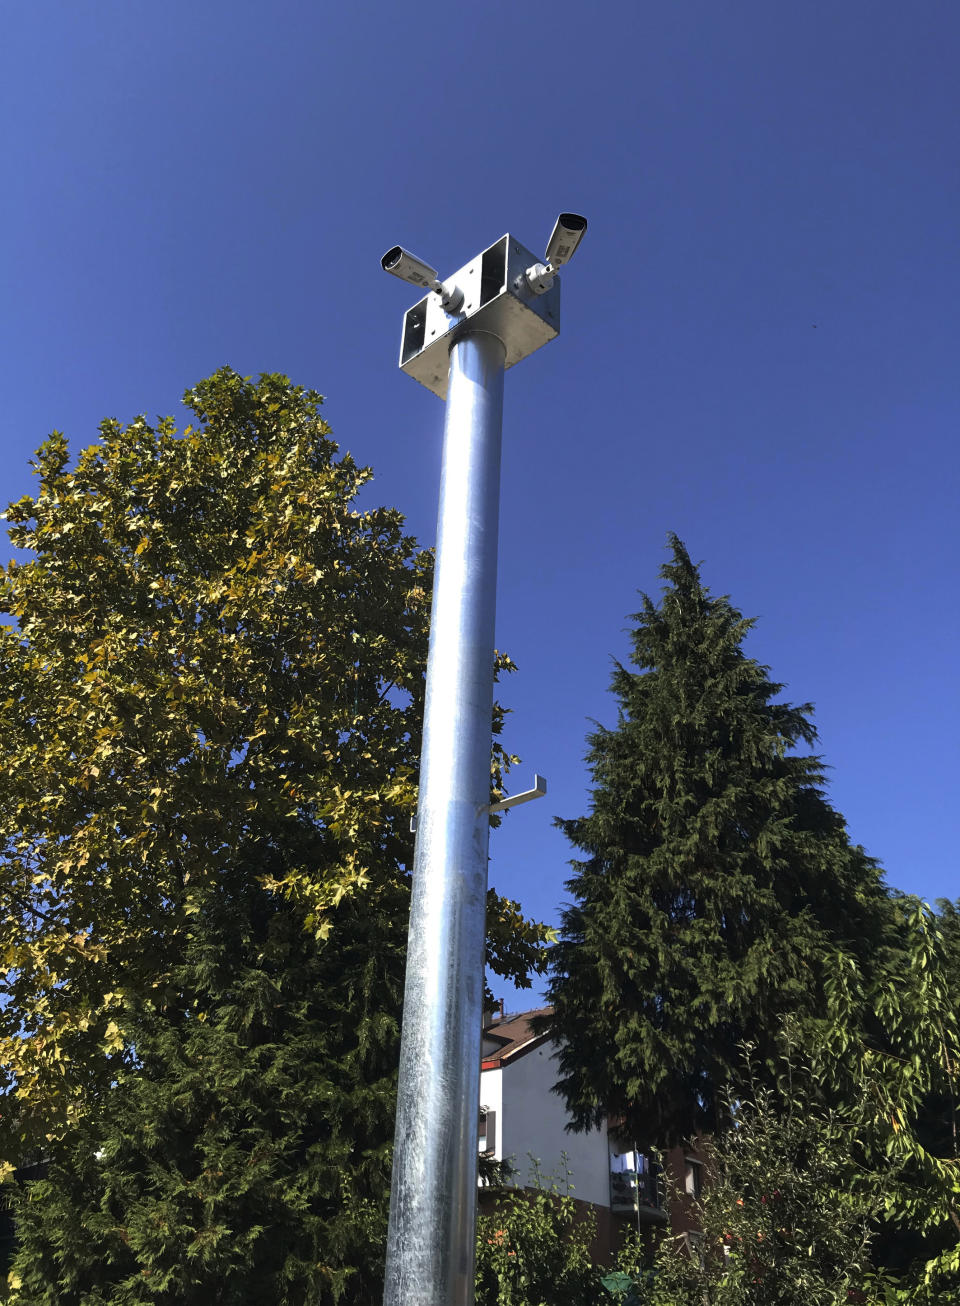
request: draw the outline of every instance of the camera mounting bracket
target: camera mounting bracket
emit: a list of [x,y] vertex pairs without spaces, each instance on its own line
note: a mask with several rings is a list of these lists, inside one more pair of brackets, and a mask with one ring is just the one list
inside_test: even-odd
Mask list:
[[557,336],[560,323],[560,282],[557,276],[546,293],[536,293],[529,284],[525,273],[538,258],[508,233],[447,280],[463,290],[463,301],[458,313],[446,312],[439,295],[433,291],[408,310],[404,317],[399,366],[441,399],[446,399],[449,367],[449,350],[457,338],[469,332],[486,332],[502,339],[506,351],[505,368],[511,367]]

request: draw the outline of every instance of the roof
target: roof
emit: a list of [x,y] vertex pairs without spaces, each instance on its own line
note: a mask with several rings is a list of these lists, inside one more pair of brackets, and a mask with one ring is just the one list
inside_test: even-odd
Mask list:
[[549,1034],[534,1035],[531,1025],[534,1018],[551,1015],[553,1009],[551,1005],[531,1011],[503,1016],[484,1026],[483,1035],[482,1069],[497,1069],[548,1041]]

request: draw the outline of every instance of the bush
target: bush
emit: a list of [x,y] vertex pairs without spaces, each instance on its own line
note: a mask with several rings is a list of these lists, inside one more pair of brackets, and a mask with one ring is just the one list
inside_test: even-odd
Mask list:
[[600,1283],[601,1270],[595,1265],[589,1250],[597,1229],[594,1218],[578,1213],[572,1194],[571,1176],[564,1157],[562,1178],[543,1175],[538,1162],[532,1157],[528,1188],[501,1188],[495,1209],[478,1219],[476,1287],[476,1306],[602,1306],[607,1297]]
[[753,1100],[730,1105],[736,1124],[720,1138],[706,1143],[711,1181],[693,1208],[701,1233],[698,1240],[666,1235],[657,1247],[652,1284],[638,1296],[645,1306],[799,1306],[845,1306],[885,1301],[869,1267],[872,1229],[883,1199],[872,1182],[862,1182],[853,1158],[857,1143],[849,1124],[835,1114],[810,1108],[785,1113],[775,1109],[770,1092],[757,1088]]

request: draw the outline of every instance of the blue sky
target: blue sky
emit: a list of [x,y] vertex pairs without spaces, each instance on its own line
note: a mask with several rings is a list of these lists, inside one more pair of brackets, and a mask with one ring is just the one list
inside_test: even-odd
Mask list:
[[555,919],[570,852],[550,817],[580,815],[588,803],[583,743],[591,718],[611,724],[610,657],[625,657],[637,589],[656,590],[667,531],[680,534],[712,587],[759,620],[749,647],[797,701],[813,700],[836,805],[896,886],[928,897],[957,896],[957,478],[960,159],[960,9],[954,1],[664,0],[649,4],[445,3],[343,5],[319,2],[35,0],[6,7],[0,68],[3,138],[0,499],[29,491],[28,456],[53,427],[81,448],[103,416],[176,414],[184,389],[226,362],[244,373],[279,370],[322,391],[340,445],[377,470],[376,498],[401,508],[421,542],[433,543],[443,404],[396,369],[401,315],[417,296],[380,272],[379,255],[399,241],[448,274],[507,230],[540,248],[561,208],[586,213],[591,229],[564,278],[562,336],[507,375],[498,642],[521,667],[505,687],[510,747],[525,758],[513,787],[526,788],[535,768],[549,777],[549,797],[512,814],[492,840],[491,881],[543,918]]

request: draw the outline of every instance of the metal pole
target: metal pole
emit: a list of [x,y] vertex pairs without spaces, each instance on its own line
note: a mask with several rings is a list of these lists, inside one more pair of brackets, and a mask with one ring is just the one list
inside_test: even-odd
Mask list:
[[494,639],[503,385],[505,346],[496,335],[478,331],[458,337],[450,350],[446,413],[409,936],[384,1301],[385,1306],[471,1306],[474,1295],[479,1090],[489,821]]

